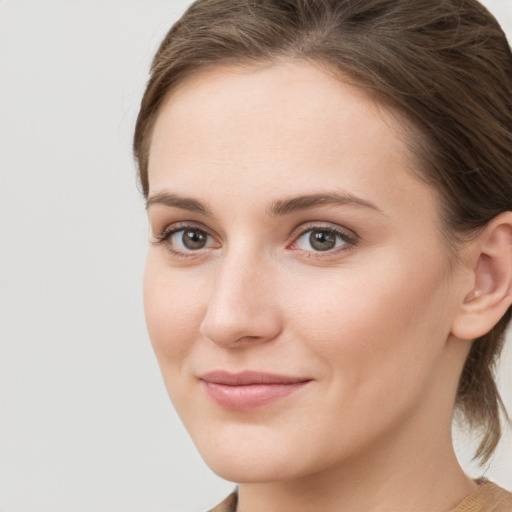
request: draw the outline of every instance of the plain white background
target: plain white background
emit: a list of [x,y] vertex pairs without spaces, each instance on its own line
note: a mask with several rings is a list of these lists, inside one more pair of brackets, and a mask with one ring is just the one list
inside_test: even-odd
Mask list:
[[[142,310],[141,283],[147,232],[143,202],[136,186],[136,176],[131,157],[131,135],[151,56],[164,34],[186,7],[185,0],[0,0],[0,204],[1,266],[0,307],[0,512],[200,512],[215,504],[233,489],[233,485],[214,476],[201,460],[169,402],[147,337]],[[484,474],[512,490],[512,436],[508,431],[499,453]],[[508,343],[501,370],[501,388],[509,408],[512,412],[512,340]],[[488,4],[512,38],[512,0],[487,0]],[[462,461],[475,477],[483,472],[469,465],[470,451],[462,438],[457,439]]]

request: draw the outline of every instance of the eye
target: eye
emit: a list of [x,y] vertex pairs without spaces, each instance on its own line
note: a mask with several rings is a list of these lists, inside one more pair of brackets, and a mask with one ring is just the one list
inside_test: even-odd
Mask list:
[[317,227],[303,232],[295,241],[292,248],[298,249],[303,251],[316,252],[326,252],[345,247],[348,248],[356,244],[356,238],[343,232],[327,227]]
[[159,236],[157,236],[157,243],[164,243],[172,253],[179,254],[188,253],[205,249],[208,249],[216,245],[215,241],[212,236],[202,229],[195,226],[171,226]]
[[205,248],[209,241],[209,235],[205,232],[197,228],[190,228],[177,231],[169,237],[169,241],[179,250],[197,250]]

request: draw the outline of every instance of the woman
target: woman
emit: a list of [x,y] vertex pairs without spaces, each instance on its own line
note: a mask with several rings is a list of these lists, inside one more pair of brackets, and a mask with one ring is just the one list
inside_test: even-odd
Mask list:
[[137,122],[134,146],[151,227],[144,291],[148,330],[172,401],[207,464],[222,477],[240,484],[236,492],[214,511],[390,511],[511,510],[511,494],[491,483],[471,480],[462,472],[453,451],[450,431],[454,409],[483,434],[477,456],[487,461],[500,439],[500,401],[492,373],[512,308],[512,56],[504,35],[494,18],[476,0],[197,0],[169,32],[156,55]]

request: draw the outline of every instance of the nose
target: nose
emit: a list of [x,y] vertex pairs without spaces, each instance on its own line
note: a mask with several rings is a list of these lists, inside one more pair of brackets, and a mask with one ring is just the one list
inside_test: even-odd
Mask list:
[[261,261],[241,256],[235,256],[218,263],[214,281],[206,312],[200,327],[201,333],[218,345],[227,348],[232,348],[267,342],[276,338],[281,331],[281,323],[279,311],[275,306],[275,283],[269,270]]

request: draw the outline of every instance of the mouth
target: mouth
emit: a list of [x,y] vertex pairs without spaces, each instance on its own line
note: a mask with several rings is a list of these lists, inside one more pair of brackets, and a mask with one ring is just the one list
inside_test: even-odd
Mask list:
[[298,377],[294,377],[258,372],[249,371],[235,374],[222,371],[214,371],[201,376],[200,380],[207,395],[218,405],[226,409],[235,410],[249,410],[269,404],[296,392],[308,384],[313,379]]

